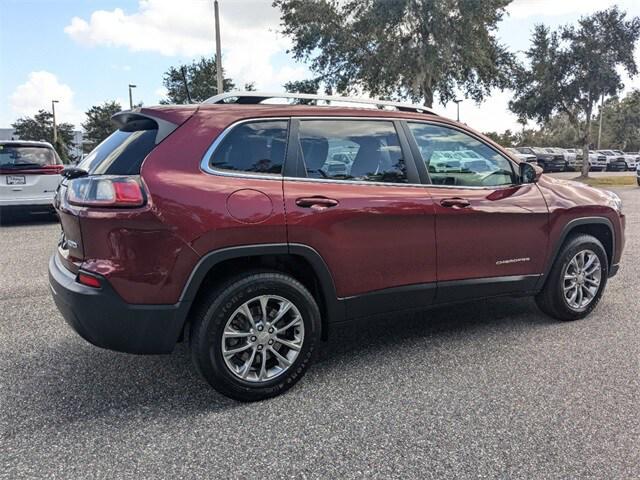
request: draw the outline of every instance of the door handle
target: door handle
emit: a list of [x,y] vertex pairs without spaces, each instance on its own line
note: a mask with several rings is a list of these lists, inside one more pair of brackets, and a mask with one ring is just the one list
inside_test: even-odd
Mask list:
[[447,208],[465,208],[470,207],[470,202],[462,198],[459,198],[448,198],[440,200],[440,205]]
[[337,200],[329,198],[323,197],[304,197],[296,199],[296,205],[303,208],[310,208],[313,210],[319,211],[336,206],[340,203]]

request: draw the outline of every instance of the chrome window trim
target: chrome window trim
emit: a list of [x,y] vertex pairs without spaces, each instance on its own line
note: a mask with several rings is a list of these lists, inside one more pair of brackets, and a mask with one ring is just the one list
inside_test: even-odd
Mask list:
[[283,178],[282,174],[262,174],[251,172],[245,172],[238,170],[229,170],[217,169],[210,166],[210,161],[215,151],[230,132],[236,127],[245,123],[260,121],[290,121],[290,117],[258,117],[239,120],[226,127],[211,144],[204,154],[200,164],[200,169],[206,173],[223,176],[263,179],[277,179],[279,180]]
[[[233,123],[226,127],[211,144],[206,151],[200,163],[200,168],[203,172],[214,175],[233,177],[257,179],[306,181],[315,182],[334,183],[357,184],[377,186],[405,186],[424,187],[424,184],[406,183],[376,182],[330,179],[319,179],[299,177],[285,177],[280,174],[276,175],[272,174],[260,174],[247,172],[217,169],[210,166],[211,157],[227,135],[237,126],[246,123],[260,121],[274,121],[278,120],[291,121],[292,119],[301,120],[376,120],[392,122],[403,119],[394,117],[343,116],[301,116],[293,115],[289,117],[253,117],[240,120]],[[398,132],[395,133],[399,136]]]
[[[404,119],[405,122],[410,132],[411,131],[410,124],[415,123],[439,126],[439,127],[450,128],[467,135],[493,151],[509,162],[512,167],[515,176],[517,177],[519,168],[517,168],[519,164],[510,157],[495,149],[492,145],[488,144],[472,132],[467,131],[455,125],[431,120],[411,119]],[[484,189],[489,190],[495,190],[511,188],[522,184],[520,183],[514,183],[506,185],[490,186],[477,186],[455,185],[439,185],[430,183],[429,186],[440,188],[446,188],[469,189],[480,190]],[[421,157],[415,160],[421,161],[424,165],[424,159]],[[414,135],[414,141],[416,141]]]
[[[307,116],[293,115],[288,117],[252,117],[236,121],[225,128],[212,143],[204,154],[200,164],[200,169],[204,172],[212,175],[265,180],[282,180],[303,182],[373,186],[383,186],[425,188],[467,189],[478,190],[495,190],[511,188],[520,184],[494,186],[472,186],[442,185],[419,183],[374,182],[351,180],[294,177],[270,174],[259,174],[239,171],[223,170],[210,167],[209,162],[215,151],[232,129],[241,124],[258,121],[271,121],[282,120],[289,121],[294,120],[376,120],[392,122],[399,121],[423,123],[450,126],[439,122],[416,120],[409,120],[398,117],[341,116]],[[464,133],[468,133],[461,129],[456,129]]]

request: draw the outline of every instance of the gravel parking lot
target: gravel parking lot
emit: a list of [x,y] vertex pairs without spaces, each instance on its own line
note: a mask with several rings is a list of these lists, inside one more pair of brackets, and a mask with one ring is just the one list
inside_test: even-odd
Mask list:
[[601,305],[591,317],[575,323],[559,323],[541,315],[531,300],[501,299],[441,309],[410,316],[382,318],[335,330],[305,379],[285,396],[255,404],[238,404],[217,394],[197,376],[182,345],[170,356],[133,356],[102,350],[87,344],[65,325],[50,297],[45,269],[59,232],[56,223],[27,223],[0,227],[0,478],[270,478],[640,478],[640,270],[640,188],[619,189],[627,215],[627,245],[620,273],[609,284]]

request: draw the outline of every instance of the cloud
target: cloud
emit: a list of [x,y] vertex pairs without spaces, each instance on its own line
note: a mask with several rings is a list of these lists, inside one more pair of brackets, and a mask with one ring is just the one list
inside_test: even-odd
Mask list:
[[161,100],[166,98],[168,94],[168,91],[166,87],[162,86],[156,88],[154,92],[157,97],[157,101],[159,102]]
[[30,73],[26,81],[18,86],[9,97],[9,104],[16,117],[27,116],[32,116],[41,109],[51,111],[51,100],[58,100],[56,107],[56,116],[58,121],[71,123],[80,129],[80,124],[84,119],[83,113],[74,106],[74,92],[68,85],[61,83],[54,74],[46,71],[36,71]]
[[[206,55],[213,55],[215,46],[214,20],[212,2],[199,0],[140,0],[136,11],[130,13],[118,8],[111,11],[101,10],[94,11],[88,19],[74,17],[64,30],[77,43],[90,47],[101,46],[126,48],[133,52],[154,52],[165,56],[191,58]],[[272,61],[275,55],[282,54],[290,45],[289,41],[278,34],[275,29],[279,22],[279,11],[271,6],[271,2],[262,0],[247,0],[243,1],[225,2],[220,6],[220,15],[223,55],[223,65],[226,73],[240,85],[252,81],[261,89],[281,89],[281,84],[287,81],[309,77],[306,67],[288,67],[281,69],[274,68]]]
[[615,0],[514,0],[507,8],[511,17],[516,19],[534,16],[557,16],[574,14],[585,15],[597,10],[605,9],[617,3]]
[[[508,109],[508,103],[513,97],[513,92],[508,90],[502,91],[494,90],[489,98],[478,105],[473,100],[465,100],[460,103],[460,121],[481,132],[494,131],[502,132],[507,129],[518,130],[522,127],[517,122],[517,116]],[[457,114],[456,105],[453,101],[444,106],[434,103],[434,110],[445,117],[455,119]]]

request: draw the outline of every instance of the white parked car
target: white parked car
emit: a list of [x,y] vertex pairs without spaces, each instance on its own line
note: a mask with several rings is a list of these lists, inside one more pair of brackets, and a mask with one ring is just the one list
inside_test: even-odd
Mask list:
[[535,154],[523,153],[519,151],[514,148],[507,148],[505,149],[515,157],[522,161],[529,162],[529,163],[536,162],[537,158]]
[[636,173],[638,186],[640,186],[640,163],[639,161],[636,167]]
[[0,211],[4,214],[20,211],[30,213],[53,212],[53,198],[61,178],[60,172],[64,167],[59,157],[51,144],[44,142],[11,140],[13,141],[0,141]]
[[[605,170],[607,165],[606,156],[597,152],[593,151],[589,151],[589,158],[590,170],[597,171],[601,171]],[[582,164],[582,159],[583,153],[582,149],[576,148],[565,149],[572,155],[572,159],[570,162],[570,167],[577,171],[581,170]]]
[[606,159],[606,171],[627,171],[628,167],[627,163],[623,155],[618,154],[611,150],[598,150],[598,153],[605,155]]
[[556,147],[552,148],[555,152],[563,154],[563,155],[570,166],[575,164],[577,155],[573,149],[567,149]]
[[624,157],[626,163],[629,170],[636,170],[637,165],[640,160],[640,156],[636,153],[626,153],[619,150],[613,150],[614,154],[621,155]]

